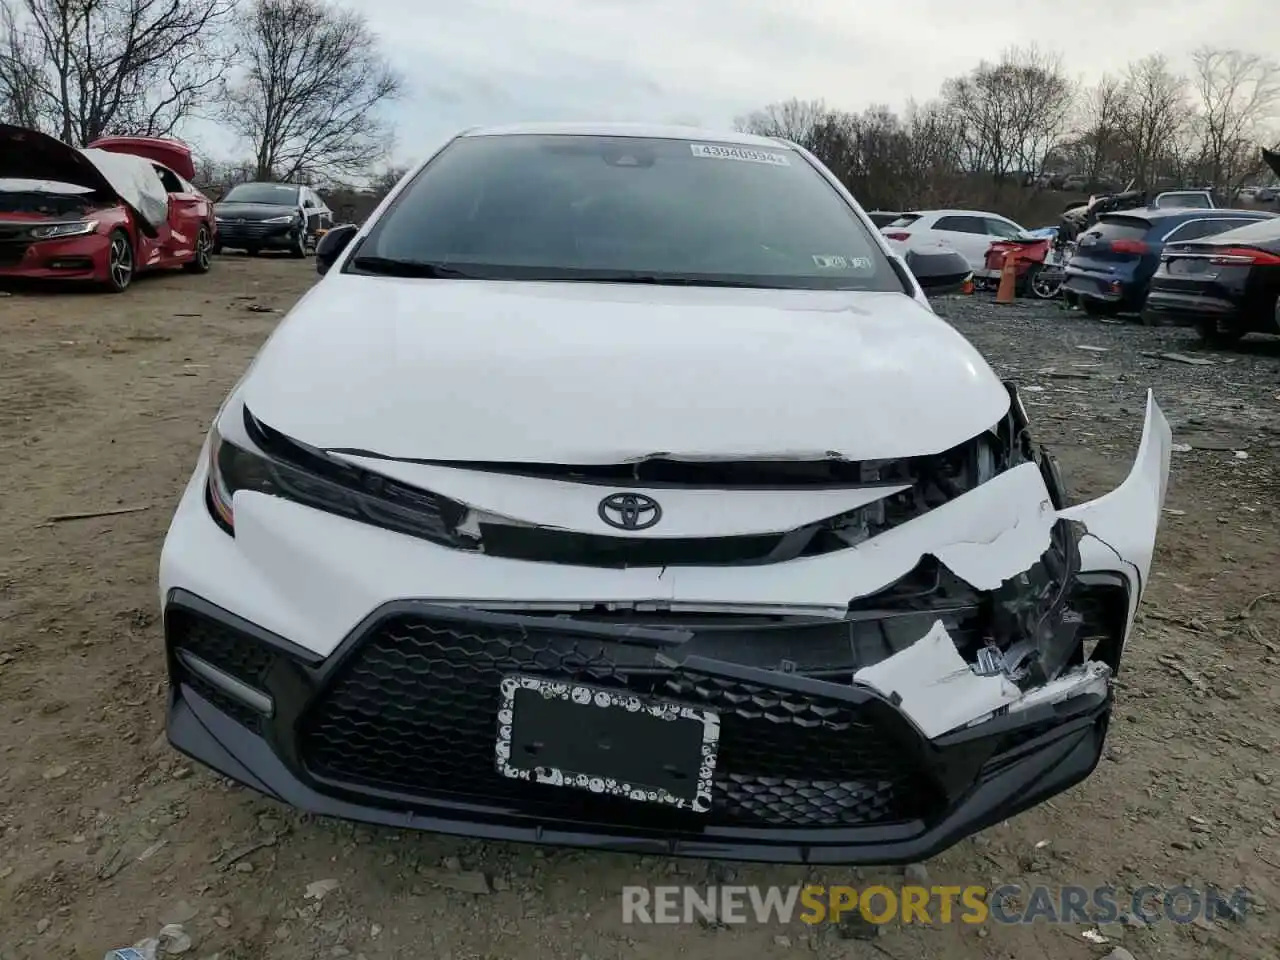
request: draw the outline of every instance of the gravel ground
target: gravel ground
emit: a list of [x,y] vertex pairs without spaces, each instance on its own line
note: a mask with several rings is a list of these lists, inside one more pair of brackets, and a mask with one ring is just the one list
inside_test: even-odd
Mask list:
[[[283,311],[313,282],[309,265],[286,260],[224,257],[207,276],[142,279],[126,296],[21,293],[0,297],[0,898],[0,958],[100,957],[178,923],[186,956],[227,960],[345,957],[552,958],[783,957],[814,950],[826,957],[1085,960],[1120,946],[1137,958],[1273,957],[1280,929],[1280,596],[1276,595],[1280,340],[1250,339],[1230,354],[1205,354],[1186,333],[1091,320],[1053,305],[994,306],[985,296],[940,300],[939,309],[1023,387],[1040,435],[1054,445],[1074,496],[1095,496],[1121,481],[1135,454],[1147,388],[1154,387],[1179,442],[1148,604],[1127,658],[1107,758],[1085,785],[950,850],[922,868],[932,883],[1005,883],[1247,886],[1254,902],[1243,920],[1107,928],[1108,945],[1091,943],[1080,925],[890,927],[870,941],[845,928],[623,925],[619,889],[627,883],[902,883],[902,870],[804,870],[555,851],[374,830],[297,815],[186,763],[162,738],[163,673],[154,578],[161,538],[216,406]],[[134,512],[50,522],[57,515],[110,509]],[[1213,363],[1192,364],[1160,355],[1171,352]]]

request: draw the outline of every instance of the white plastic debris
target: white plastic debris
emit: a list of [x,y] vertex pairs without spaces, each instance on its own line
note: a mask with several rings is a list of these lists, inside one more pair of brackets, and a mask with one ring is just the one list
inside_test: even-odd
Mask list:
[[339,887],[339,880],[332,878],[318,880],[307,885],[305,892],[305,898],[320,901],[328,894]]

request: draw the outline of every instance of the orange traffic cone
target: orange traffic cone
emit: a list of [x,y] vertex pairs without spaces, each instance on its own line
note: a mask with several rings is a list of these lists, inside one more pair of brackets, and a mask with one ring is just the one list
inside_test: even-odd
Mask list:
[[1016,256],[1013,251],[1007,252],[1004,258],[995,302],[1001,304],[1010,304],[1014,302],[1016,297]]
[[975,291],[975,282],[971,273],[962,283],[961,293],[964,295],[972,295]]

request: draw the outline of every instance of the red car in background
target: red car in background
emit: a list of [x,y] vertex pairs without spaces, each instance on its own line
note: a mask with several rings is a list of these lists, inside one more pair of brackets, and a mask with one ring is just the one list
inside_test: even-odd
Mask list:
[[[1040,299],[1051,299],[1059,295],[1064,277],[1063,268],[1064,252],[1051,236],[1025,236],[994,241],[988,249],[985,262],[986,269],[997,274],[1003,269],[1006,257],[1011,255],[1015,257],[1016,289],[1017,295],[1024,296],[1029,293]],[[999,280],[992,280],[991,285],[997,284]]]
[[212,202],[188,181],[194,172],[190,148],[180,142],[155,138],[106,137],[81,150],[34,130],[0,123],[0,279],[86,280],[118,293],[126,290],[138,272],[179,267],[198,273],[207,273],[216,236]]

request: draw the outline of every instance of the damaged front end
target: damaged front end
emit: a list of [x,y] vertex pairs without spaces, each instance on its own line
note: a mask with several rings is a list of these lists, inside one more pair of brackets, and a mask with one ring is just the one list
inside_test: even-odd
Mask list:
[[[889,462],[645,462],[616,466],[397,463],[293,445],[245,415],[246,435],[212,450],[217,501],[234,502],[225,538],[255,558],[254,582],[277,582],[326,583],[326,567],[309,548],[320,533],[363,561],[342,567],[343,587],[368,614],[329,650],[306,652],[180,589],[166,593],[166,638],[178,696],[169,723],[174,742],[232,777],[318,813],[460,834],[665,854],[783,862],[894,863],[920,861],[1087,778],[1100,757],[1111,711],[1113,683],[1147,577],[1169,468],[1170,426],[1150,396],[1137,462],[1121,486],[1099,499],[1068,507],[1054,460],[1030,440],[1025,413],[1011,385],[1008,417],[981,436],[945,453]],[[499,690],[513,675],[595,691],[602,699],[671,704],[715,714],[719,735],[707,807],[696,811],[505,775],[494,757]],[[665,536],[608,536],[573,515],[620,486],[650,491],[669,509]],[[439,586],[466,569],[520,572],[484,598]],[[845,506],[822,521],[780,529],[778,511],[811,508],[817,490]],[[583,723],[528,735],[542,745],[563,739],[589,754],[601,739]],[[257,692],[271,708],[254,712],[212,682],[218,671]],[[591,761],[603,782],[616,755],[654,753],[654,744],[642,737]],[[533,521],[562,506],[568,522]],[[674,753],[653,762],[677,767]]]

